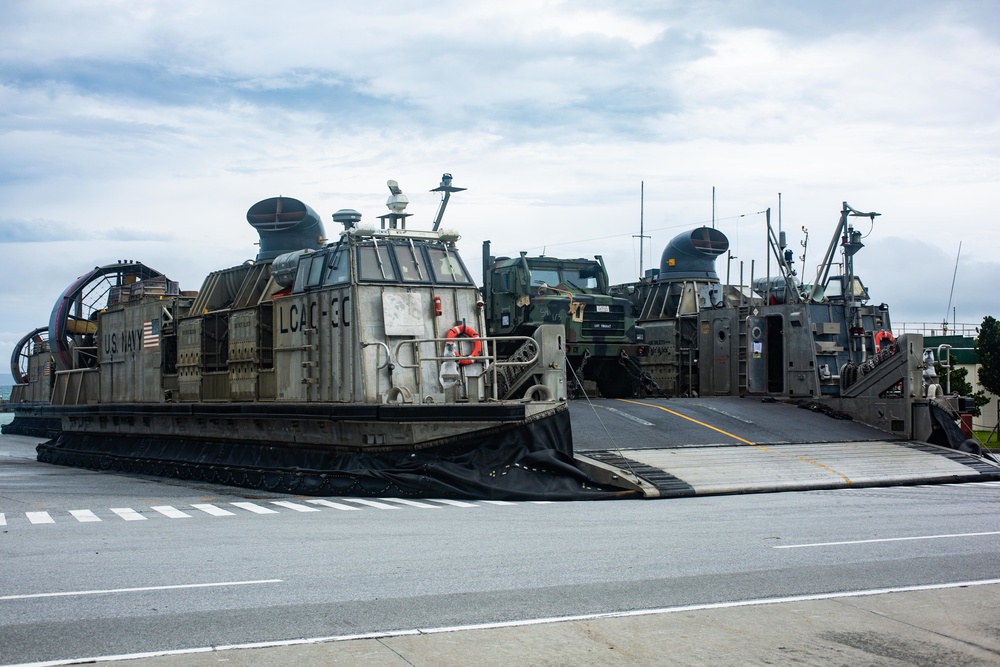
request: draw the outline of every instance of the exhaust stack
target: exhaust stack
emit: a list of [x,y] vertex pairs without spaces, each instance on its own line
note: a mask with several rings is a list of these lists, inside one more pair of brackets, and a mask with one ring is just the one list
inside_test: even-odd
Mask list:
[[715,259],[729,250],[729,239],[720,231],[706,226],[676,236],[666,247],[661,258],[659,280],[690,279],[705,279],[719,282],[719,277],[715,269]]
[[261,201],[253,205],[247,212],[247,220],[258,232],[260,241],[257,261],[269,261],[285,253],[305,249],[320,249],[326,241],[324,227],[318,215],[307,205],[296,199],[279,196]]

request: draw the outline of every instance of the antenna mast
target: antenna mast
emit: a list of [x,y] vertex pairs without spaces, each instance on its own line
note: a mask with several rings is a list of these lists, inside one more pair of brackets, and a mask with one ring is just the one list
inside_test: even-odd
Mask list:
[[714,185],[712,188],[712,228],[715,229],[716,225],[716,189]]
[[639,276],[640,280],[644,278],[644,248],[643,239],[648,237],[644,235],[644,181],[641,181],[640,192],[640,233],[638,236],[640,239],[640,267]]
[[443,173],[441,183],[438,188],[430,190],[432,192],[442,192],[442,199],[432,227],[434,231],[438,231],[445,210],[450,199],[451,193],[459,192],[467,189],[452,186],[453,176],[449,173]]
[[[947,320],[948,312],[952,310],[952,302],[954,291],[962,245],[962,242],[960,241],[958,249],[951,287],[951,292],[950,290],[948,305],[945,316],[943,320],[945,333],[947,330]],[[957,326],[954,324],[955,316],[953,313],[953,327]]]

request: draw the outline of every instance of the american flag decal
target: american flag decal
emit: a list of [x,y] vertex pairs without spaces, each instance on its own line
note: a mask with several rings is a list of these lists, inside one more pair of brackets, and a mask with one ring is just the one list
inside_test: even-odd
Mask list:
[[159,319],[146,320],[143,325],[143,330],[142,345],[143,349],[157,349],[159,346]]

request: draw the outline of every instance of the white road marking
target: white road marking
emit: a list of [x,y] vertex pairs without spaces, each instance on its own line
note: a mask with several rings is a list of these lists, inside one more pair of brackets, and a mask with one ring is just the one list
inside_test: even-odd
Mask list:
[[455,507],[472,508],[478,507],[477,505],[468,502],[449,499],[430,499],[432,502],[445,504],[450,505]]
[[232,505],[256,514],[276,514],[280,513],[275,510],[258,505],[254,503],[246,502],[231,502]]
[[398,510],[400,508],[384,503],[366,499],[344,498],[346,502],[354,503],[383,510]]
[[985,481],[983,482],[963,482],[943,484],[946,486],[1000,486],[1000,481]]
[[627,419],[645,426],[655,426],[655,424],[623,411],[616,408],[600,405],[596,407],[602,408],[617,415]]
[[934,535],[885,538],[833,542],[800,544],[790,545],[776,545],[771,548],[781,549],[850,545],[859,544],[922,540],[987,536],[1000,535],[1000,531],[993,531],[989,532],[984,532],[957,534],[942,534]]
[[[519,503],[500,500],[485,500],[473,502],[450,499],[427,499],[417,500],[398,498],[363,499],[359,498],[343,498],[341,503],[325,499],[306,499],[307,503],[341,511],[357,511],[366,508],[393,510],[405,506],[423,509],[440,509],[442,505],[463,508],[474,508],[484,503],[499,506],[513,506]],[[213,516],[236,516],[234,512],[210,503],[192,503],[190,507]],[[230,502],[231,505],[255,514],[280,514],[279,511],[251,502]],[[109,508],[110,511],[126,521],[142,521],[150,518],[131,508]],[[172,506],[152,506],[148,508],[170,518],[192,518],[191,514]],[[46,511],[25,512],[28,522],[35,524],[51,524],[57,521]],[[79,522],[103,522],[101,518],[88,508],[68,511]],[[269,501],[273,504],[299,512],[316,512],[321,510],[292,501]],[[8,521],[4,513],[0,513],[0,526],[8,526]],[[552,501],[529,501],[533,504],[551,504]]]
[[197,654],[220,651],[271,648],[368,639],[382,639],[406,636],[414,636],[474,630],[512,628],[557,623],[669,614],[674,613],[759,606],[798,602],[873,596],[883,594],[947,589],[1000,584],[1000,579],[984,580],[851,591],[845,592],[757,599],[704,604],[569,616],[537,618],[503,622],[457,626],[425,628],[317,637],[275,641],[201,647],[153,652],[99,656],[14,665],[8,667],[50,667],[78,664],[133,660],[143,658]]
[[171,506],[152,506],[151,509],[169,518],[175,519],[186,518],[191,518],[191,515],[188,514]]
[[409,499],[393,498],[384,498],[383,501],[391,502],[413,507],[425,509],[440,509],[440,507],[429,503],[417,501]]
[[191,504],[192,507],[213,516],[235,516],[235,513],[229,511],[212,504]]
[[272,501],[273,504],[300,512],[318,512],[322,510],[316,508],[288,501]]
[[147,520],[147,518],[131,508],[111,508],[111,511],[127,521],[132,521]]
[[320,505],[342,511],[360,511],[361,508],[352,506],[323,499],[312,499],[306,501],[313,504]]
[[120,593],[204,588],[251,585],[274,583],[280,583],[284,580],[276,579],[205,583],[197,584],[185,584],[127,588],[56,592],[0,596],[0,601],[57,597],[70,597],[75,596]]
[[706,409],[739,421],[748,424],[754,424],[754,422],[737,416],[722,410],[703,404],[695,404]]

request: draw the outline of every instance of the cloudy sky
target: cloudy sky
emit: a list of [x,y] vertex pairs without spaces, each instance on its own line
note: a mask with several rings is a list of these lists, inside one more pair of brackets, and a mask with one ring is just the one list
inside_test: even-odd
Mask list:
[[[780,221],[797,256],[805,252],[805,277],[813,273],[834,232],[842,202],[882,216],[857,223],[867,245],[855,262],[876,303],[889,302],[895,322],[977,322],[1000,311],[1000,4],[993,0],[800,2],[789,0],[536,0],[411,2],[108,0],[4,0],[0,10],[0,373],[14,345],[29,330],[46,324],[56,296],[79,274],[119,259],[141,260],[195,291],[207,273],[254,257],[256,236],[244,215],[255,201],[280,194],[304,200],[325,218],[329,237],[337,232],[328,215],[343,207],[358,208],[370,222],[385,211],[386,179],[395,178],[410,198],[411,227],[431,221],[440,199],[429,191],[447,170],[466,191],[453,197],[444,224],[461,231],[465,260],[478,276],[482,240],[491,238],[496,254],[604,255],[614,282],[633,281],[675,234],[712,221],[712,191],[716,192],[716,226],[731,238],[733,275],[753,261],[760,276],[765,256],[765,208]],[[646,239],[640,260],[640,187],[644,182]]]

